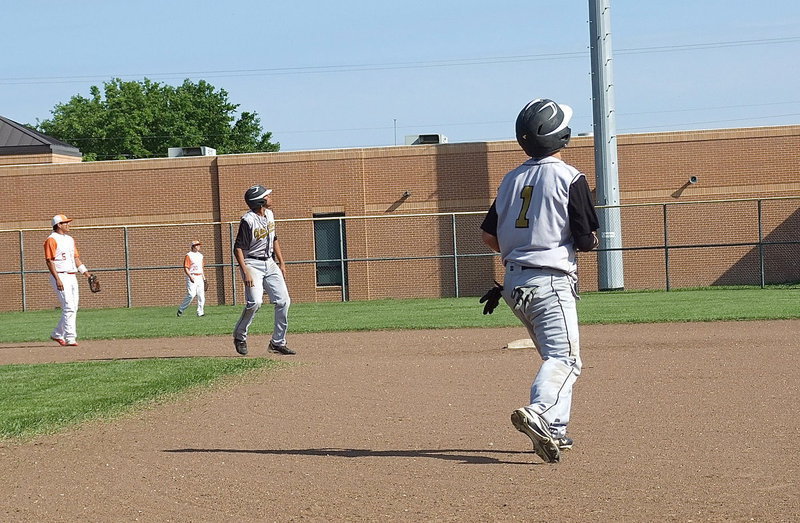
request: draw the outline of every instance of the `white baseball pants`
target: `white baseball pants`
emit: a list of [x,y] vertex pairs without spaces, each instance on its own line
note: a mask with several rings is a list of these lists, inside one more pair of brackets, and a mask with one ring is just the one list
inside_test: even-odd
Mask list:
[[204,316],[205,292],[205,283],[202,275],[193,275],[194,282],[188,277],[186,277],[186,294],[183,301],[179,307],[179,311],[182,313],[186,310],[194,298],[197,297],[197,316]]
[[571,276],[556,270],[529,268],[510,263],[506,267],[503,297],[527,329],[543,361],[530,389],[530,403],[526,408],[542,416],[549,424],[554,437],[559,438],[565,435],[570,416],[573,386],[581,371],[580,347],[576,304],[575,279]]
[[59,290],[57,286],[56,280],[51,273],[50,278],[51,284],[60,302],[61,306],[62,314],[59,322],[51,334],[51,338],[62,339],[69,343],[75,342],[77,337],[76,326],[76,314],[78,309],[79,299],[79,286],[76,274],[66,273],[59,273],[59,278],[62,282],[63,290]]
[[245,261],[246,270],[249,271],[254,283],[253,287],[245,287],[245,307],[235,327],[233,334],[235,339],[246,340],[249,328],[256,313],[262,305],[264,292],[268,295],[270,303],[274,304],[274,327],[272,335],[272,342],[277,345],[285,345],[288,326],[288,310],[291,302],[282,271],[275,261],[271,259],[265,261],[248,258]]

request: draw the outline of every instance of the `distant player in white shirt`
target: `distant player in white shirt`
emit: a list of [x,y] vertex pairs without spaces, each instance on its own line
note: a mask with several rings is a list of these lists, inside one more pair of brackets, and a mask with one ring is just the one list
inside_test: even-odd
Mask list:
[[183,269],[185,274],[186,284],[186,294],[183,301],[179,307],[177,313],[178,317],[182,316],[194,298],[197,297],[197,317],[204,317],[205,291],[206,279],[204,273],[204,257],[200,250],[201,242],[196,240],[191,243],[190,250],[185,256]]
[[570,416],[573,386],[581,370],[575,284],[577,280],[576,251],[589,251],[599,244],[595,233],[599,224],[585,176],[576,169],[562,161],[560,151],[570,141],[571,131],[568,125],[573,112],[570,107],[545,99],[530,101],[521,111],[516,122],[517,140],[530,159],[505,175],[498,190],[497,196],[481,226],[483,242],[501,255],[506,271],[502,288],[495,288],[494,305],[501,295],[526,327],[543,361],[530,389],[530,404],[513,412],[511,418],[513,425],[532,440],[536,454],[548,462],[559,462],[561,451],[572,447],[572,439],[565,435]]
[[73,238],[68,234],[72,220],[63,215],[55,215],[51,221],[53,231],[44,243],[45,262],[50,273],[50,281],[61,305],[62,313],[60,321],[51,333],[51,339],[63,346],[77,346],[76,318],[79,301],[79,289],[76,274],[81,273],[87,278],[92,275],[81,261],[78,249]]

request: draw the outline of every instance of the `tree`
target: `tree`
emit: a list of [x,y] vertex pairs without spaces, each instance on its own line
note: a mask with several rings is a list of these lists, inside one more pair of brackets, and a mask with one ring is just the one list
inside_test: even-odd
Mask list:
[[142,81],[126,81],[116,78],[103,84],[103,91],[97,86],[90,87],[90,98],[75,94],[66,104],[57,104],[52,111],[53,118],[39,122],[37,130],[77,147],[84,153],[84,160],[165,157],[169,147],[191,147],[203,145],[213,147],[220,153],[274,152],[280,150],[280,144],[271,142],[272,132],[262,132],[261,121],[256,112],[242,112],[237,120],[234,113],[240,105],[229,102],[227,92],[223,89],[217,90],[204,80],[194,83],[187,79],[178,87],[158,83],[146,78]]

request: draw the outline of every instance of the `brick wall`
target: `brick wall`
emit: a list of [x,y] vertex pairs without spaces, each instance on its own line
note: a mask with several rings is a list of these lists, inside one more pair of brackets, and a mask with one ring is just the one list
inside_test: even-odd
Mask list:
[[[203,240],[207,264],[230,264],[231,227],[214,222],[236,222],[246,209],[241,195],[254,182],[274,189],[273,204],[278,219],[310,218],[316,213],[344,213],[347,217],[486,210],[503,175],[526,158],[514,141],[293,152],[81,163],[0,165],[0,191],[7,197],[0,211],[0,271],[20,270],[18,229],[38,229],[24,232],[26,269],[44,269],[41,250],[51,216],[59,212],[77,218],[72,229],[88,267],[119,267],[124,265],[122,230],[91,229],[87,226],[197,223],[189,227],[129,228],[127,241],[132,253],[128,263],[154,269],[132,273],[133,305],[176,304],[184,290],[180,270],[155,268],[180,264],[191,239]],[[623,135],[618,137],[620,195],[623,204],[800,195],[800,126]],[[347,257],[361,259],[403,255],[403,251],[432,255],[452,253],[452,222],[438,218],[383,220],[347,220]],[[420,290],[432,296],[454,295],[452,260],[415,261],[412,274],[422,282],[409,287],[410,262],[365,261],[349,263],[350,299],[419,296]],[[627,209],[622,220],[625,241],[663,242],[659,206]],[[287,260],[314,260],[313,224],[309,221],[279,222],[278,232]],[[327,301],[341,299],[339,288],[317,288],[313,265],[291,265],[290,286],[294,301]],[[642,286],[663,284],[663,253],[648,251],[626,257],[626,281],[641,281]],[[461,261],[459,272],[463,294],[476,292],[500,269],[493,258],[474,258]],[[703,229],[709,238],[752,236],[752,222],[742,223],[725,215],[726,210],[709,208]],[[575,137],[563,157],[587,174],[590,186],[595,187],[592,137]],[[235,291],[231,268],[211,270],[211,303],[231,303],[235,293],[241,302],[241,281]],[[52,307],[54,299],[45,275],[26,275],[27,308]],[[701,267],[712,284],[752,255],[746,249]],[[793,201],[770,217],[766,234],[792,235],[791,219],[797,219],[797,202]],[[18,275],[0,275],[0,310],[19,309],[20,282]],[[478,217],[459,217],[459,230],[473,232],[475,239],[459,238],[474,253],[487,252],[478,239]],[[580,255],[582,289],[596,288],[596,256]],[[670,230],[694,238],[696,216],[681,217],[678,212],[670,220]],[[83,306],[123,306],[119,292],[82,297]],[[684,263],[691,272],[699,270],[689,254],[675,254],[674,264]],[[125,286],[124,272],[105,274],[110,286]],[[698,184],[687,184],[689,176],[698,176]]]
[[78,163],[82,162],[82,158],[78,156],[63,155],[51,153],[46,153],[44,154],[22,155],[0,155],[0,166],[7,165],[32,164],[72,163]]

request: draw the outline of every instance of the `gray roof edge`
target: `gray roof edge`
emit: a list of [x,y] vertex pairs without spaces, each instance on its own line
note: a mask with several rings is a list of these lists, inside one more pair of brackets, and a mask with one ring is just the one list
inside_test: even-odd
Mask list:
[[81,151],[77,148],[69,145],[51,144],[50,148],[54,154],[58,154],[68,156],[82,157],[83,155]]
[[52,153],[67,156],[82,157],[82,153],[76,148],[69,146],[63,146],[56,144],[42,144],[38,145],[10,146],[0,146],[0,156],[19,155],[46,154]]

